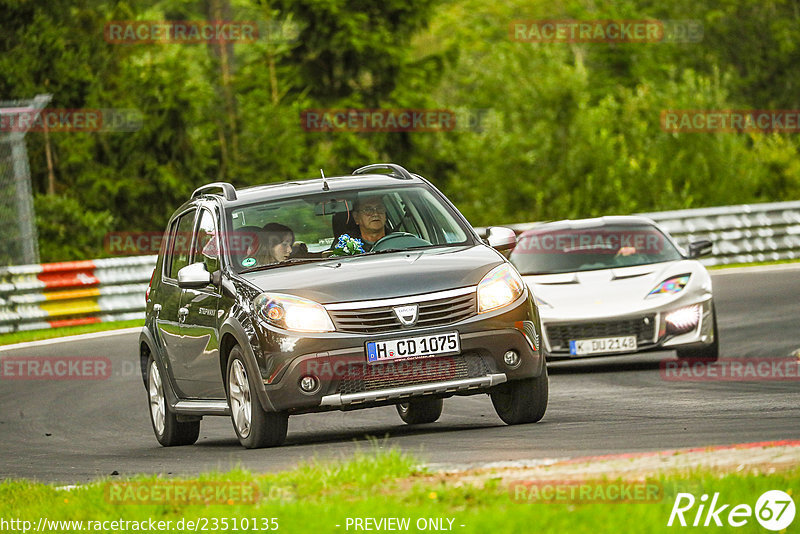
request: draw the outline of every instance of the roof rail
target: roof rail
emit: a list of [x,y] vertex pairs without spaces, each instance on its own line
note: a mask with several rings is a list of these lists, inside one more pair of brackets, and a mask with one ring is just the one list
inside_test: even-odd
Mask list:
[[391,163],[378,163],[376,164],[372,164],[361,167],[353,171],[353,175],[364,174],[373,170],[392,170],[391,175],[405,180],[409,180],[413,179],[412,174],[400,165]]
[[237,199],[236,189],[233,185],[227,182],[214,182],[197,188],[192,194],[192,199],[203,194],[208,194],[207,191],[215,189],[221,188],[223,192],[225,200],[232,201]]

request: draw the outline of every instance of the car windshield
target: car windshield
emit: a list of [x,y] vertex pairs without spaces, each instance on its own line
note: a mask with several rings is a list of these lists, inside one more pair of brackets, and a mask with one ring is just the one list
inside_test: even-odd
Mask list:
[[227,215],[227,227],[232,236],[229,252],[234,269],[238,272],[265,269],[321,260],[337,256],[351,256],[420,248],[467,244],[471,239],[468,230],[450,208],[428,189],[420,185],[333,193],[329,191],[297,198],[266,201],[232,209]]
[[524,232],[520,237],[510,257],[511,261],[522,274],[546,274],[565,273],[634,266],[682,259],[681,254],[667,237],[655,227],[648,225],[608,225],[604,226],[576,229],[535,229]]

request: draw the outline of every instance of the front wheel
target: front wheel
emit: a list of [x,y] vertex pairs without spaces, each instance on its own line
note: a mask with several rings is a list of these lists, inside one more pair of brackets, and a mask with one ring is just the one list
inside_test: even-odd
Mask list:
[[526,379],[516,380],[497,386],[491,391],[490,396],[497,414],[505,423],[511,425],[538,422],[544,415],[548,404],[549,384],[546,364],[543,364],[541,376]]
[[443,407],[443,399],[439,398],[433,398],[429,399],[424,399],[414,400],[395,405],[399,415],[404,422],[408,424],[421,424],[432,423],[439,419],[441,415]]
[[263,410],[259,401],[253,380],[248,374],[241,349],[237,344],[231,351],[227,368],[227,393],[233,427],[242,446],[250,449],[277,446],[281,445],[285,440],[288,428],[288,415],[284,412],[267,412]]
[[165,447],[174,446],[190,445],[195,443],[199,437],[200,421],[179,422],[176,414],[171,411],[165,397],[163,379],[156,363],[151,355],[148,361],[147,386],[151,423],[156,437],[160,444]]

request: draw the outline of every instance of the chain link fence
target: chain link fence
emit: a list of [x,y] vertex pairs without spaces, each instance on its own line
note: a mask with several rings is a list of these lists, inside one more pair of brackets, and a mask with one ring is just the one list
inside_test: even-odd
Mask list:
[[31,181],[27,149],[24,141],[26,132],[19,128],[9,127],[12,122],[10,118],[21,113],[34,114],[41,111],[51,99],[51,95],[40,95],[32,99],[0,102],[0,226],[3,230],[0,236],[0,265],[39,264],[38,236],[36,228]]

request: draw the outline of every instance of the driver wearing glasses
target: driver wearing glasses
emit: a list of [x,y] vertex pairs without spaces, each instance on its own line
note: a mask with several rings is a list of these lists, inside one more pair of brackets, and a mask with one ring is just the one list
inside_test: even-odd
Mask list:
[[375,243],[386,235],[386,209],[380,196],[374,195],[356,199],[354,207],[354,219],[359,228],[360,234],[364,249],[367,253],[371,250]]

